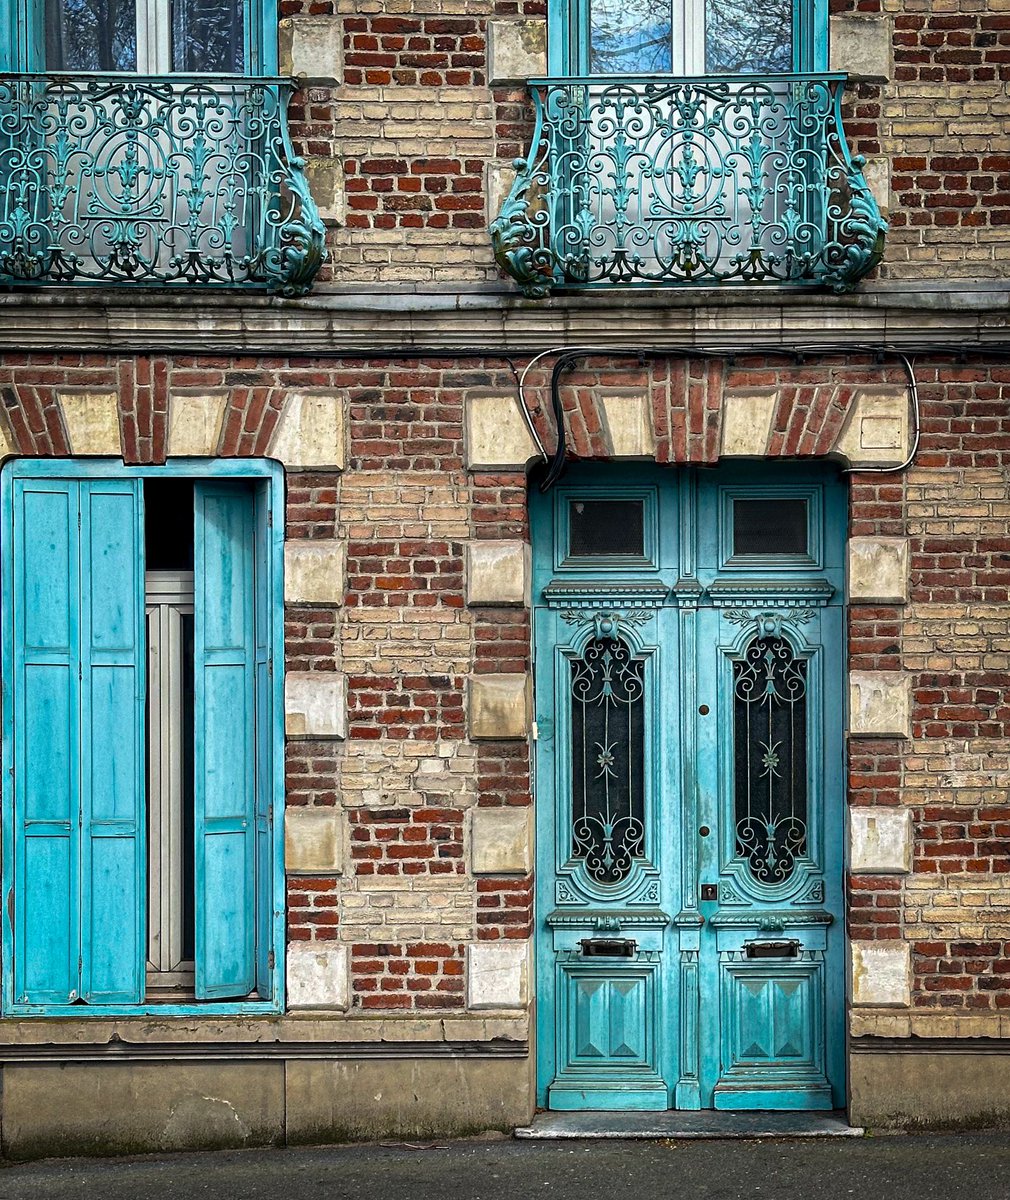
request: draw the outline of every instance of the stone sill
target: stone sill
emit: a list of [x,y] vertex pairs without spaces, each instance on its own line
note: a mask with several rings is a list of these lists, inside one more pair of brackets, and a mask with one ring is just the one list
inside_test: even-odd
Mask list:
[[314,1045],[357,1047],[377,1044],[391,1050],[399,1044],[412,1048],[420,1044],[458,1046],[498,1042],[525,1046],[530,1030],[528,1014],[507,1014],[497,1017],[460,1013],[376,1016],[356,1013],[344,1017],[310,1012],[296,1014],[250,1017],[148,1016],[108,1019],[102,1017],[9,1019],[0,1021],[0,1061],[4,1060],[4,1047],[119,1047],[192,1046],[222,1044],[267,1050],[274,1048],[283,1057],[284,1047],[310,1049]]
[[1010,1014],[916,1010],[896,1011],[892,1009],[859,1009],[850,1011],[850,1035],[854,1038],[870,1039],[877,1038],[889,1039],[898,1038],[960,1039],[971,1038],[1010,1039]]
[[0,351],[54,350],[123,353],[290,353],[293,345],[303,354],[438,352],[532,353],[568,345],[658,350],[688,346],[719,352],[821,343],[869,344],[923,350],[940,341],[968,351],[973,345],[1000,344],[1010,338],[1010,282],[933,280],[904,284],[872,283],[849,295],[775,288],[619,289],[560,294],[543,301],[530,301],[502,285],[384,286],[332,287],[297,301],[232,293],[59,289],[0,294]]

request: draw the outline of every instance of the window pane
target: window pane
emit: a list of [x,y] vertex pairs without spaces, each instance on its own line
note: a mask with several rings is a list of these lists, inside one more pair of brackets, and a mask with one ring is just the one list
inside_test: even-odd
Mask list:
[[706,68],[709,73],[748,73],[787,72],[793,70],[792,25],[792,0],[706,0]]
[[643,502],[630,500],[572,501],[569,507],[569,556],[600,556],[605,555],[644,556],[644,539]]
[[46,68],[52,71],[136,71],[136,13],[135,0],[46,0]]
[[807,756],[806,661],[797,658],[785,638],[763,637],[752,641],[743,660],[734,664],[734,784],[737,854],[747,862],[754,877],[764,884],[784,883],[792,875],[796,859],[807,853]]
[[617,884],[627,876],[635,860],[644,855],[644,664],[633,657],[624,641],[603,638],[591,641],[582,659],[571,662],[572,742],[572,856],[583,860],[591,879],[600,884]]
[[241,73],[244,68],[244,7],[241,0],[176,0],[173,4],[173,69],[182,72],[208,72]]
[[671,71],[672,67],[671,50],[671,13],[670,0],[591,0],[590,73],[619,74]]
[[798,555],[807,553],[807,504],[805,500],[790,500],[782,499],[752,500],[734,500],[733,509],[733,555],[763,555],[767,554]]

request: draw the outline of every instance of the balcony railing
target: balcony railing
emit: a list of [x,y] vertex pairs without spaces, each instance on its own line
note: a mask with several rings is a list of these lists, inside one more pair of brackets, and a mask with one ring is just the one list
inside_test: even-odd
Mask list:
[[846,291],[880,260],[886,224],[861,172],[863,158],[849,155],[839,111],[845,75],[674,77],[663,76],[544,79],[530,81],[536,121],[530,155],[515,162],[517,176],[491,232],[497,260],[530,297],[544,297],[551,289],[624,286],[756,284],[818,286]]
[[295,84],[288,79],[252,77],[0,74],[0,286],[36,286],[44,283],[105,285],[254,286],[289,296],[302,295],[310,286],[324,258],[322,223],[309,191],[302,161],[293,154],[287,127],[287,105]]

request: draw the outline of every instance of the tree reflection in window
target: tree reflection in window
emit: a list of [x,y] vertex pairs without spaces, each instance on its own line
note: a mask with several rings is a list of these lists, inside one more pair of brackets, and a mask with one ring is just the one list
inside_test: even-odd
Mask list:
[[601,636],[589,643],[581,659],[571,662],[572,730],[572,856],[583,861],[591,878],[599,884],[612,885],[622,882],[644,850],[644,666],[621,640]]
[[807,827],[807,661],[796,657],[788,641],[781,637],[758,637],[750,644],[742,661],[734,663],[734,747],[736,839],[737,853],[747,862],[754,877],[763,884],[780,884],[790,879],[797,858],[806,853]]

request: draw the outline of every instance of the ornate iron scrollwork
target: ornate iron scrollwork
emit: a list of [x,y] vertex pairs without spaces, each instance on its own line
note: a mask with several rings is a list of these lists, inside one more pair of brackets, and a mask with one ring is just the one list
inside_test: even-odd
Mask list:
[[597,884],[614,885],[627,877],[635,859],[644,855],[645,756],[644,751],[644,662],[634,658],[627,644],[613,636],[598,636],[588,643],[582,657],[571,662],[572,740],[572,856],[583,861],[590,878]]
[[797,859],[807,852],[807,662],[797,656],[784,636],[757,636],[748,646],[743,659],[733,664],[736,848],[757,881],[767,885],[783,884],[791,876]]

